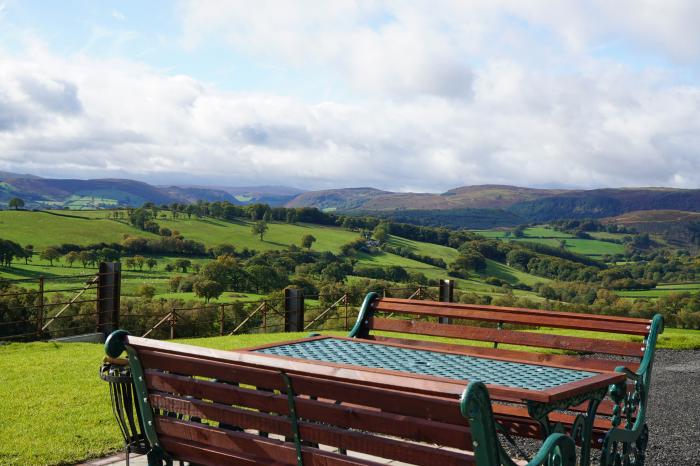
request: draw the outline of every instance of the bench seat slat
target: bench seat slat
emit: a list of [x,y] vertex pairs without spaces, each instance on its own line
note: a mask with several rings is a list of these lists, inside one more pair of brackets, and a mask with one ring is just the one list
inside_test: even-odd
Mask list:
[[[296,465],[296,452],[293,444],[246,433],[228,431],[205,425],[163,417],[157,417],[156,422],[157,429],[161,435],[161,441],[168,450],[180,453],[179,458],[199,464],[210,465],[230,464],[234,465],[247,464]],[[350,458],[331,452],[302,447],[303,463],[309,465],[348,466],[353,465],[378,466],[378,463],[357,458]],[[170,446],[177,444],[178,452]]]
[[643,343],[607,340],[518,331],[460,325],[454,325],[428,322],[372,317],[369,322],[368,327],[375,330],[428,335],[508,344],[586,352],[602,352],[616,355],[641,357],[643,353]]
[[547,310],[489,305],[475,304],[468,304],[449,302],[423,301],[423,300],[392,298],[382,298],[382,301],[389,303],[398,303],[406,305],[414,305],[417,303],[429,303],[436,304],[444,308],[467,309],[501,312],[518,313],[528,315],[540,315],[552,317],[564,317],[568,318],[602,322],[607,322],[626,323],[634,325],[647,326],[651,324],[651,320],[649,319],[621,316],[613,316],[609,315]]
[[648,325],[613,322],[604,322],[560,316],[534,315],[512,312],[450,307],[440,306],[440,303],[431,304],[421,301],[409,304],[387,302],[380,300],[374,303],[373,310],[385,312],[451,318],[499,323],[506,323],[539,327],[549,327],[580,330],[647,336],[649,331]]
[[[296,405],[298,416],[342,427],[370,431],[388,435],[394,435],[416,441],[439,444],[457,448],[461,448],[472,443],[469,428],[465,425],[449,424],[413,417],[374,410],[355,405],[336,405],[332,403],[312,400],[307,398],[297,398]],[[150,389],[203,399],[226,405],[239,405],[263,411],[288,414],[288,402],[285,395],[193,379],[188,377],[148,372],[145,378]]]
[[[313,423],[299,419],[299,430],[301,438],[305,441],[336,447],[393,460],[428,466],[438,463],[448,465],[468,464],[474,457],[470,454],[464,454],[380,436]],[[255,429],[288,437],[292,434],[290,421],[286,416],[272,415],[231,407],[175,397],[168,397],[157,395],[151,395],[151,402],[154,407],[170,411],[239,426],[245,429]]]

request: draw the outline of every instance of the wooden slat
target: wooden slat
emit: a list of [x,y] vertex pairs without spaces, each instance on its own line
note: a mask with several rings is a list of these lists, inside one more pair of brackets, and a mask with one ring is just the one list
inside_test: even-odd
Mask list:
[[[472,443],[466,420],[462,419],[461,425],[448,424],[415,417],[367,409],[354,405],[342,405],[297,397],[296,403],[297,413],[299,417],[342,427],[393,435],[421,442],[432,443],[458,448],[464,448]],[[203,399],[226,405],[234,405],[282,414],[288,414],[288,404],[286,395],[278,395],[273,393],[243,388],[168,374],[158,374],[149,372],[145,378],[150,389]],[[455,403],[452,408],[456,413],[459,408]],[[318,385],[324,381],[316,381]]]
[[[423,395],[391,389],[374,387],[356,383],[331,380],[320,380],[316,377],[305,375],[294,374],[290,375],[295,391],[301,394],[377,408],[387,412],[460,425],[464,425],[464,420],[459,411],[458,398],[453,396],[440,397]],[[147,378],[157,373],[151,370],[146,370]]]
[[[301,438],[305,441],[341,448],[379,457],[422,465],[430,466],[437,463],[455,466],[473,461],[473,456],[427,446],[350,430],[340,429],[326,425],[312,423],[301,419],[298,424]],[[290,437],[292,430],[287,416],[275,416],[232,407],[181,398],[151,395],[150,400],[153,406],[165,410],[239,426],[245,429],[255,429]],[[219,447],[208,438],[206,444]]]
[[490,322],[499,322],[530,326],[561,328],[592,331],[646,336],[649,332],[646,325],[615,322],[604,322],[561,316],[531,315],[521,313],[440,306],[439,303],[432,304],[419,301],[412,303],[405,303],[387,302],[380,300],[375,303],[375,310],[387,312],[442,317]]
[[573,351],[597,352],[625,356],[632,356],[641,357],[644,352],[642,343],[597,339],[509,330],[437,323],[412,320],[405,320],[374,317],[369,320],[368,327],[377,330],[465,339],[535,347],[559,349]]
[[467,344],[453,344],[421,340],[417,340],[376,335],[370,335],[364,340],[374,340],[386,344],[397,344],[407,347],[453,352],[459,354],[492,357],[501,357],[512,360],[523,361],[534,364],[550,364],[557,367],[566,367],[574,369],[592,371],[614,371],[617,366],[625,366],[632,370],[638,369],[640,363],[618,359],[583,358],[579,356],[533,352],[496,348],[471,346]]
[[418,303],[427,303],[438,306],[448,308],[486,310],[501,312],[519,313],[529,315],[536,315],[553,316],[595,321],[624,323],[647,326],[651,324],[651,319],[638,318],[623,316],[613,316],[602,314],[579,313],[575,312],[558,311],[513,307],[473,304],[456,303],[432,301],[421,301],[397,298],[382,298],[382,301],[394,303],[398,303],[410,305]]
[[[167,433],[162,442],[168,449],[175,442],[182,444],[181,454],[178,458],[206,465],[231,464],[248,464],[247,459],[253,454],[257,454],[257,464],[296,465],[296,452],[293,444],[244,433],[228,431],[208,426],[161,417],[157,421],[157,426],[161,432]],[[302,457],[305,465],[340,466],[360,465],[367,466],[378,466],[379,463],[302,446]],[[238,463],[220,462],[230,456],[234,458],[243,458],[244,462]],[[199,451],[203,454],[195,458],[184,455],[191,455],[192,450]],[[206,445],[192,440],[201,440],[211,444]],[[213,452],[216,456],[209,454]]]

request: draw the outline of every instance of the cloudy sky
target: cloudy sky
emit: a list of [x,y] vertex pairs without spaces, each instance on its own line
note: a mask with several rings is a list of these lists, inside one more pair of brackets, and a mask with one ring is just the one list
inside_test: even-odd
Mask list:
[[129,177],[157,183],[282,184],[306,188],[370,186],[394,190],[440,191],[459,185],[498,183],[543,187],[653,186],[700,187],[700,4],[697,0],[567,0],[351,1],[67,1],[0,0],[0,169],[57,177]]

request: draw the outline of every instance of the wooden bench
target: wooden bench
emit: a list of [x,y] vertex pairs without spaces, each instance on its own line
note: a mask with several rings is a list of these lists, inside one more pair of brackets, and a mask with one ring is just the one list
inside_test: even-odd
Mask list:
[[[663,318],[658,314],[648,319],[506,307],[388,298],[370,292],[362,305],[358,319],[349,336],[359,338],[419,347],[462,352],[466,354],[508,358],[535,364],[545,362],[572,369],[625,372],[629,383],[610,387],[609,399],[599,405],[597,414],[603,416],[595,420],[594,427],[593,446],[602,449],[602,464],[614,464],[615,458],[625,454],[629,456],[641,456],[642,463],[648,434],[645,418],[655,348],[658,335],[663,332]],[[541,429],[530,419],[526,407],[494,404],[495,416],[512,434],[537,437],[542,435]],[[464,345],[420,340],[403,336],[376,335],[376,331],[470,340]],[[570,429],[577,417],[576,411],[585,412],[586,407],[582,405],[573,409],[574,413],[552,413],[551,419]],[[594,337],[555,334],[558,329],[596,332]],[[518,349],[501,349],[498,345],[513,345],[528,347],[529,351]],[[611,335],[634,336],[636,341],[611,339]],[[469,342],[487,342],[489,347],[469,345]],[[631,452],[622,452],[623,443],[631,447]],[[563,350],[564,354],[554,354],[545,350]],[[554,329],[541,333],[540,328]]]
[[[105,345],[107,356],[117,358],[126,351],[144,432],[151,448],[148,454],[149,465],[171,464],[174,459],[203,465],[223,465],[268,464],[341,466],[386,464],[389,460],[418,465],[441,466],[473,464],[481,466],[501,465],[506,457],[497,437],[488,393],[483,383],[470,383],[460,399],[439,397],[360,382],[351,369],[330,376],[315,369],[314,364],[303,363],[283,369],[263,363],[265,356],[253,357],[243,352],[222,351],[128,336],[127,332],[119,330],[110,335]],[[573,439],[563,434],[550,435],[529,465],[552,464],[575,465],[576,449]],[[555,456],[560,463],[547,463]]]

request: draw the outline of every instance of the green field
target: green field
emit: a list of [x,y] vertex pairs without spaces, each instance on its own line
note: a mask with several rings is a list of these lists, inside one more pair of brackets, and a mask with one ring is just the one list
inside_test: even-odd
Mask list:
[[[577,238],[570,234],[558,231],[545,226],[537,226],[524,229],[524,236],[520,238],[515,238],[510,235],[508,231],[500,230],[474,230],[474,232],[486,237],[498,239],[506,241],[521,241],[541,244],[556,248],[560,247],[561,241],[565,241],[565,248],[574,253],[595,257],[597,256],[622,254],[626,251],[622,244],[613,243],[596,239],[583,239]],[[590,235],[602,239],[620,239],[626,235],[601,232]]]
[[[120,242],[126,234],[150,237],[156,236],[139,230],[122,221],[108,219],[111,211],[88,210],[77,212],[62,212],[58,215],[43,212],[13,211],[0,211],[1,236],[24,245],[33,244],[37,253],[48,246],[69,243],[84,245],[97,242]],[[317,239],[312,250],[338,253],[342,245],[356,239],[359,233],[339,228],[304,224],[271,223],[263,241],[251,233],[251,221],[226,221],[209,218],[174,218],[168,213],[166,218],[158,218],[159,225],[178,231],[187,238],[202,242],[208,247],[224,243],[232,244],[240,250],[244,248],[260,251],[284,249],[293,244],[299,245],[302,237],[310,233]],[[158,264],[154,270],[132,271],[124,269],[122,293],[127,296],[135,294],[137,288],[144,283],[155,286],[158,297],[190,299],[192,293],[172,293],[168,288],[169,277],[180,272],[167,273],[163,270],[166,264],[172,264],[177,257],[157,256]],[[502,290],[481,281],[491,275],[512,284],[519,282],[530,285],[548,280],[516,270],[503,264],[489,261],[486,271],[468,280],[457,280],[457,287],[466,291],[501,295]],[[3,270],[0,274],[10,279],[48,277],[91,273],[95,269],[83,269],[79,263],[70,268],[60,260],[52,266],[35,255],[30,263],[15,262],[12,268]],[[358,263],[365,266],[384,267],[395,265],[403,267],[410,272],[419,272],[431,279],[447,278],[447,270],[435,266],[393,254],[381,252],[377,254],[358,254]],[[449,264],[459,256],[458,250],[448,247],[391,236],[389,242],[390,246],[405,248],[414,253],[442,259]],[[47,289],[59,289],[66,286],[59,281],[47,281]],[[210,258],[191,258],[191,262],[203,264]],[[533,293],[516,290],[516,294],[536,298]],[[220,301],[228,301],[225,295]]]
[[649,298],[654,299],[681,293],[696,293],[700,292],[700,283],[687,283],[683,284],[661,284],[650,290],[646,290],[616,291],[615,293],[619,296],[630,298]]
[[[97,369],[104,355],[102,345],[83,343],[16,343],[0,346],[0,451],[0,464],[7,466],[54,465],[71,464],[112,453],[123,447],[109,404],[108,386],[98,378]],[[179,342],[220,349],[232,349],[303,337],[302,333],[260,334],[181,340]],[[700,331],[673,329],[667,329],[659,340],[659,348],[688,349],[700,349]],[[432,340],[446,341],[444,339],[425,337]],[[346,332],[325,332],[329,334],[342,334]],[[618,335],[619,339],[630,338]],[[582,332],[574,332],[578,337]]]

